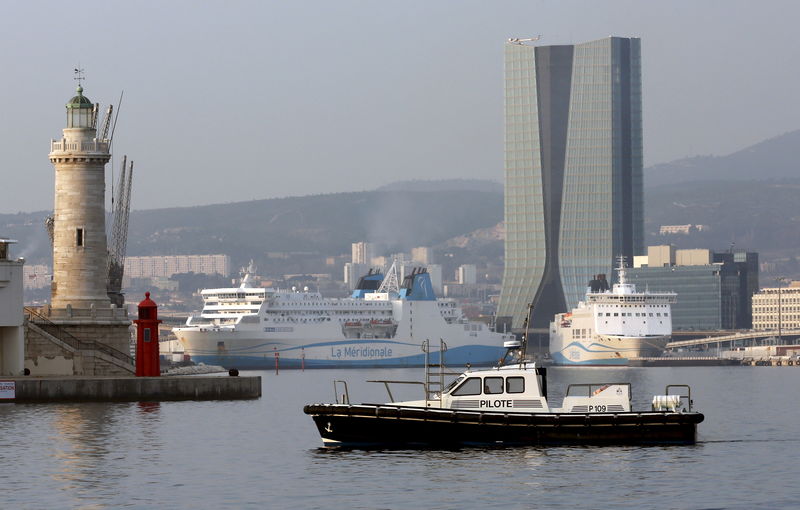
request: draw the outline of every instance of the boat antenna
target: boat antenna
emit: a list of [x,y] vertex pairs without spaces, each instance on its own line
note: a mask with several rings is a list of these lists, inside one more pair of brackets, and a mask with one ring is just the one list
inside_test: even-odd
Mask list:
[[527,308],[527,314],[524,323],[524,327],[525,331],[523,339],[521,354],[521,362],[527,358],[527,350],[529,330],[530,319],[532,314],[533,304],[534,303],[530,302]]

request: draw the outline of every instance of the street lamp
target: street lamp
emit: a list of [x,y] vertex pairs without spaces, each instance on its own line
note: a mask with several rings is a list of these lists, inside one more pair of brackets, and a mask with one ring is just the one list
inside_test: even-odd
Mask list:
[[782,345],[782,288],[780,285],[788,281],[788,279],[784,277],[778,277],[775,279],[778,285],[778,336],[777,340],[778,345]]

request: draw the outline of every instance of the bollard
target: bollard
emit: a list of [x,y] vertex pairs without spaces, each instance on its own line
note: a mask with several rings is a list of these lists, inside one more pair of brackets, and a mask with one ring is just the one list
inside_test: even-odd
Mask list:
[[304,367],[305,355],[304,348],[301,348],[301,371],[305,372],[304,371]]
[[277,352],[276,348],[274,348],[275,364],[275,372],[277,376],[279,373],[279,352]]

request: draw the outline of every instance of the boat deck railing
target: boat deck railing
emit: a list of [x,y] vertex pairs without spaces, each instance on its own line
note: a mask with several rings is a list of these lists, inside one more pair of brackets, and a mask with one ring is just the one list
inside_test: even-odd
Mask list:
[[[665,391],[665,395],[679,395],[681,402],[686,402],[686,406],[685,408],[688,412],[692,412],[693,401],[691,397],[691,389],[689,385],[683,384],[671,384],[666,386]],[[684,389],[686,393],[680,392],[672,392],[678,389]]]
[[423,390],[425,393],[425,400],[431,400],[427,398],[428,394],[426,390],[426,384],[421,381],[407,381],[385,380],[369,380],[365,382],[374,383],[383,383],[389,396],[390,402],[394,403],[395,401],[389,384],[400,384],[415,385],[419,385],[423,386]]

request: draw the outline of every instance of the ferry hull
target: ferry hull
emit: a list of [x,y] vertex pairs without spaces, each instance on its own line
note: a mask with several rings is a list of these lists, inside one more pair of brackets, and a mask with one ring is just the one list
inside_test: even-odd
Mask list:
[[[197,340],[182,341],[184,351],[195,362],[222,366],[227,369],[274,369],[277,363],[280,368],[365,368],[422,367],[425,363],[425,355],[421,350],[421,342],[371,339],[306,342],[301,344],[286,340],[254,340],[238,339],[234,341],[223,342],[228,348],[219,348],[214,343]],[[476,344],[455,346],[448,342],[448,349],[445,354],[445,364],[452,366],[466,365],[485,366],[496,364],[503,356],[505,351],[502,347]],[[437,350],[430,355],[430,363],[439,363],[439,354]]]
[[593,414],[563,413],[511,413],[404,407],[381,405],[314,404],[305,406],[303,412],[312,416],[325,446],[364,447],[430,447],[524,445],[640,445],[691,444],[696,443],[696,425],[705,419],[701,413],[658,412]]
[[666,336],[658,337],[609,337],[588,341],[573,341],[565,345],[557,338],[551,338],[551,357],[554,364],[568,366],[623,366],[628,364],[628,358],[637,357],[659,356],[670,337]]

